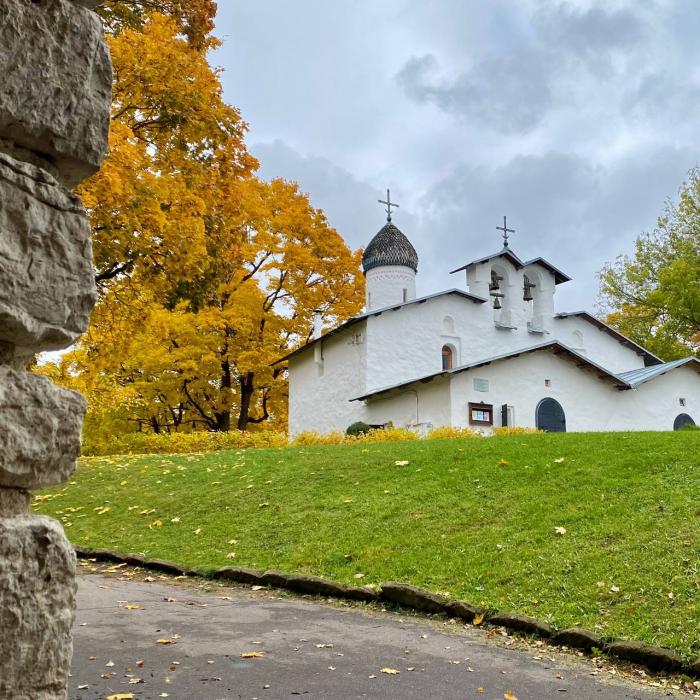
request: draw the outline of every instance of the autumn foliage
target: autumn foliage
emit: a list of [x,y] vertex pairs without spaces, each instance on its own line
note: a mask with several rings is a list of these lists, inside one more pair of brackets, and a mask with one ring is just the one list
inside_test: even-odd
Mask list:
[[247,127],[238,111],[224,101],[218,72],[207,63],[208,51],[218,43],[210,34],[216,5],[209,0],[144,2],[105,2],[99,9],[109,29],[115,79],[109,155],[101,171],[80,188],[92,223],[96,274],[100,298],[87,335],[59,364],[44,367],[56,380],[85,392],[90,406],[86,430],[115,434],[132,431],[173,432],[246,430],[253,426],[282,429],[286,422],[286,378],[283,366],[271,363],[310,337],[315,309],[321,311],[328,326],[355,314],[362,307],[363,293],[359,251],[353,253],[296,184],[279,179],[267,183],[256,176],[257,163],[244,142]]

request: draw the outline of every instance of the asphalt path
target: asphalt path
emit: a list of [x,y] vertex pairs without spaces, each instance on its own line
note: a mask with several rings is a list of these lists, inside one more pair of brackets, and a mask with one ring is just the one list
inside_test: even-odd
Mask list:
[[163,577],[134,580],[96,574],[80,575],[70,700],[103,700],[114,694],[141,700],[168,698],[172,700],[275,700],[301,698],[311,700],[353,700],[361,698],[408,700],[516,699],[521,700],[654,700],[675,696],[671,690],[651,688],[623,679],[623,672],[546,646],[527,645],[501,634],[454,623],[360,607],[343,607],[307,599],[242,588],[204,587]]

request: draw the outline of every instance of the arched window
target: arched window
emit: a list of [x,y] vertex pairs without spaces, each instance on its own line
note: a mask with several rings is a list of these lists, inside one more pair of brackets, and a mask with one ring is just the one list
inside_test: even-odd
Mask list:
[[442,347],[442,369],[447,370],[452,369],[453,365],[453,351],[451,347],[446,345]]

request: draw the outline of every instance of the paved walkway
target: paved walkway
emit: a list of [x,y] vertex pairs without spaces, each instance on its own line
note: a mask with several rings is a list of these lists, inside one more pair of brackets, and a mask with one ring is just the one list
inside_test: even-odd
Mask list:
[[70,700],[103,700],[112,694],[133,693],[134,700],[169,698],[173,700],[271,700],[302,698],[313,700],[354,700],[360,698],[400,700],[460,700],[464,699],[501,700],[512,696],[520,700],[652,700],[670,696],[668,692],[622,682],[599,670],[589,660],[544,648],[531,648],[480,630],[414,617],[326,605],[299,598],[281,597],[241,588],[214,588],[207,593],[190,583],[164,580],[130,581],[99,575],[80,576]]

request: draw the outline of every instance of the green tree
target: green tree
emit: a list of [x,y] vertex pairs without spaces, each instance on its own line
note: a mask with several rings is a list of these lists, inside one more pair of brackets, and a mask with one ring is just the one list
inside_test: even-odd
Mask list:
[[601,305],[608,312],[607,322],[663,359],[670,360],[698,353],[700,349],[700,171],[694,168],[681,188],[678,200],[668,203],[654,230],[637,238],[633,255],[619,257],[601,271]]

